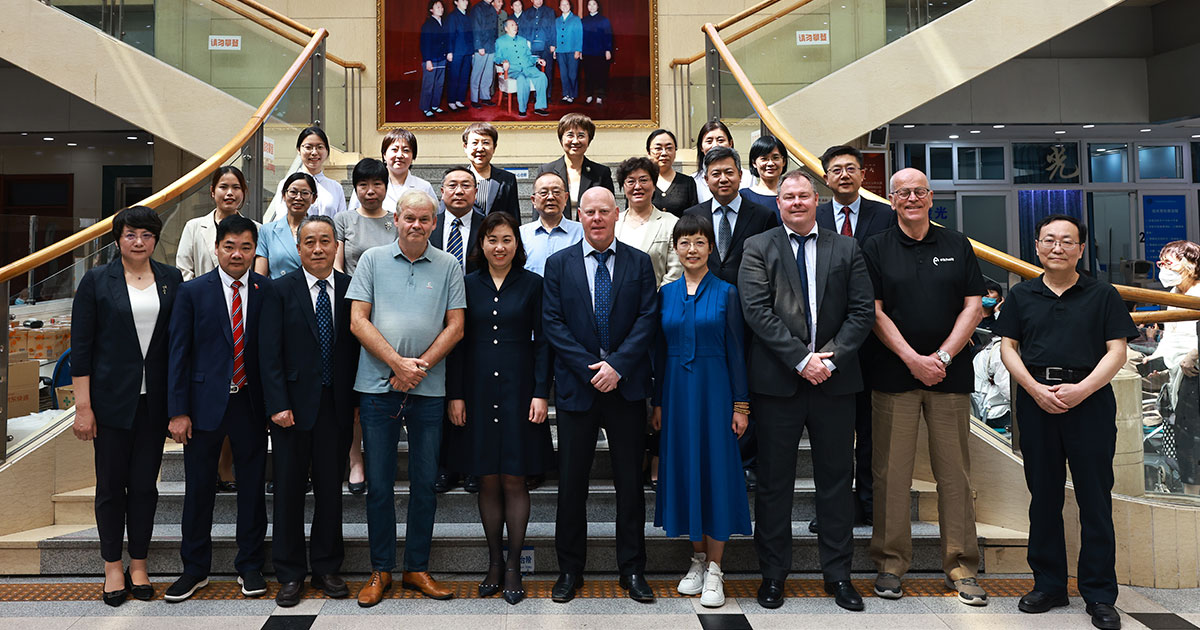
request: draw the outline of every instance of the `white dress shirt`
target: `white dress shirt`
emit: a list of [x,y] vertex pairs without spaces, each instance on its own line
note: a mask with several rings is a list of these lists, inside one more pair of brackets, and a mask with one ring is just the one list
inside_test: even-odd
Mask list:
[[[595,279],[599,263],[599,259],[591,253],[601,251],[593,247],[585,238],[580,244],[582,244],[589,291],[592,301],[593,312],[595,308]],[[616,239],[615,236],[613,240],[605,250],[611,253],[605,264],[610,277],[610,283],[613,279],[613,274],[615,266]],[[610,352],[602,348],[600,352],[601,359],[606,359]],[[611,290],[615,293],[616,287],[614,283]],[[610,309],[612,296],[610,293]]]
[[[232,313],[233,304],[232,299],[232,283],[236,280],[218,266],[217,268],[221,282],[223,286],[223,293],[227,308],[227,314],[230,319],[231,332],[233,328]],[[250,280],[250,273],[248,269],[242,277],[236,279],[242,283],[238,290],[241,298],[243,327],[245,332],[248,309],[248,284]]]
[[732,212],[728,212],[731,233],[736,230],[736,224],[742,201],[742,197],[739,194],[729,203],[722,206],[714,197],[712,200],[712,219],[714,231],[719,231],[720,220],[723,206],[727,208]]
[[[816,256],[818,232],[818,226],[814,223],[811,229],[807,234],[813,236],[805,242],[804,256],[807,274],[808,302],[807,306],[811,322],[810,339],[807,345],[809,352],[795,368],[798,372],[803,370],[815,351],[815,344],[817,320],[817,263]],[[805,236],[800,234],[784,224],[785,229],[793,255],[799,257],[799,244],[791,237],[794,235]],[[832,362],[826,361],[826,366],[833,371]]]
[[862,198],[859,195],[849,206],[841,204],[835,200],[832,201],[832,205],[836,230],[839,234],[843,233],[843,225],[846,219],[843,208],[850,207],[850,213],[849,217],[852,234],[857,234],[857,225],[860,214],[860,210]]
[[[317,301],[320,291],[317,285],[318,280],[322,279],[309,273],[308,270],[301,267],[305,277],[313,307],[314,316],[316,312]],[[335,321],[335,313],[334,302],[336,293],[334,284],[335,280],[332,268],[324,279],[328,282],[327,290],[330,304],[331,324]]]

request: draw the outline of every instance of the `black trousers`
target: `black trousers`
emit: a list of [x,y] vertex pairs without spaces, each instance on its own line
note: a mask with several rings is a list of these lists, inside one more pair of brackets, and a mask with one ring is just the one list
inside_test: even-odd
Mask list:
[[873,516],[872,430],[872,391],[865,389],[854,395],[855,402],[854,443],[854,496],[864,516]]
[[107,562],[122,561],[123,541],[127,530],[129,542],[128,550],[131,559],[146,559],[152,534],[154,517],[158,497],[157,480],[163,454],[165,427],[161,418],[150,419],[148,411],[146,395],[141,395],[130,430],[99,425],[94,441],[96,485],[95,513],[102,557]]
[[1049,414],[1043,411],[1023,389],[1018,389],[1015,402],[1026,481],[1030,492],[1028,561],[1034,576],[1036,590],[1053,595],[1066,595],[1068,571],[1063,515],[1066,466],[1070,467],[1080,519],[1081,547],[1078,562],[1078,588],[1085,602],[1114,604],[1118,593],[1115,571],[1115,541],[1111,496],[1114,480],[1112,465],[1116,445],[1115,400],[1111,387],[1107,385],[1064,414]]
[[816,511],[820,526],[818,536],[818,553],[825,581],[849,580],[853,550],[853,502],[851,491],[855,402],[853,395],[831,396],[806,382],[801,384],[795,395],[788,397],[758,396],[752,412],[758,420],[758,488],[755,494],[755,542],[763,578],[785,579],[792,566],[792,512],[797,452],[802,433],[807,428],[811,442],[816,492]]
[[616,522],[616,553],[620,574],[644,573],[646,561],[644,532],[645,522],[645,497],[642,483],[641,466],[645,445],[645,400],[626,401],[617,390],[604,394],[598,394],[591,409],[581,412],[558,409],[558,452],[560,477],[557,509],[555,542],[560,571],[567,573],[581,573],[586,566],[587,540],[587,502],[590,471],[595,454],[598,428],[606,428],[612,464],[617,507]]
[[605,59],[603,54],[597,55],[584,55],[582,59],[583,73],[583,81],[587,95],[603,99],[607,94],[610,65],[610,61]]
[[228,437],[231,444],[237,487],[237,518],[236,535],[238,550],[235,560],[235,568],[239,574],[252,570],[261,570],[265,561],[264,542],[267,525],[264,488],[267,438],[265,420],[255,415],[248,391],[244,390],[237,394],[231,394],[222,424],[214,431],[193,430],[192,437],[184,447],[185,477],[185,498],[181,529],[181,555],[185,574],[204,578],[210,573],[212,552],[211,533],[216,490],[217,470],[223,440]]
[[[272,558],[278,580],[282,583],[304,580],[311,565],[313,575],[326,575],[340,572],[344,557],[342,529],[342,475],[347,463],[352,426],[339,421],[335,414],[331,387],[323,387],[317,419],[311,430],[300,430],[294,426],[286,428],[275,425],[271,427],[274,485]],[[304,523],[305,519],[305,489],[310,470],[313,487],[314,510],[308,556],[310,564],[306,564]]]

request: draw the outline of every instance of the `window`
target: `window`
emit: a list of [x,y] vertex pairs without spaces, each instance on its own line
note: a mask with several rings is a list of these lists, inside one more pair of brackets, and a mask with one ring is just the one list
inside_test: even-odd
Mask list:
[[1129,158],[1129,149],[1127,143],[1096,143],[1088,145],[1089,167],[1089,181],[1095,183],[1120,183],[1130,181],[1128,164]]
[[1138,176],[1139,180],[1183,180],[1182,148],[1178,145],[1137,145],[1137,154]]
[[1003,147],[959,146],[956,150],[958,175],[957,180],[996,181],[1001,181],[1005,180],[1004,153]]
[[1078,143],[1069,142],[1065,143],[1013,143],[1013,184],[1048,184],[1081,183],[1078,149]]
[[929,163],[928,180],[953,180],[953,148],[948,146],[934,146],[929,148]]

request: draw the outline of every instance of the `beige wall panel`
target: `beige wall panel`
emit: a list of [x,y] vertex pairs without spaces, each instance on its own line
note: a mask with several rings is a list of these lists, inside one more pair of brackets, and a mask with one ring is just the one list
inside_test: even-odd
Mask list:
[[1176,527],[1176,553],[1179,579],[1178,588],[1195,588],[1200,586],[1200,575],[1198,575],[1196,534],[1197,520],[1197,510],[1190,510],[1180,509],[1175,511]]

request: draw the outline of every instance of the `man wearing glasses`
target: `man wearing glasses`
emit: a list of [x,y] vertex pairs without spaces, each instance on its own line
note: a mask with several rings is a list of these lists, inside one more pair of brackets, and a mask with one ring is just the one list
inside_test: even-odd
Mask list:
[[[860,247],[872,236],[896,225],[896,213],[886,204],[862,198],[860,192],[864,180],[863,155],[857,148],[846,146],[829,147],[821,157],[826,183],[833,193],[832,200],[819,205],[816,210],[818,226],[856,239]],[[871,383],[865,380],[863,390],[856,394],[855,411],[855,465],[854,494],[862,524],[873,525],[873,496],[871,418]],[[870,366],[873,358],[882,348],[874,334],[868,336],[858,353],[860,365]],[[809,524],[810,531],[816,533],[819,527],[815,517]],[[864,380],[870,375],[864,370]]]
[[583,237],[583,228],[579,222],[564,218],[563,213],[567,205],[568,189],[566,182],[556,173],[551,171],[540,174],[535,181],[531,201],[536,214],[535,220],[520,226],[521,241],[524,245],[526,256],[525,269],[543,276],[545,264],[550,255],[580,242]]
[[960,233],[930,224],[929,213],[933,196],[924,172],[912,168],[899,171],[891,178],[891,200],[899,225],[869,239],[863,249],[875,290],[875,334],[885,346],[871,363],[874,500],[875,515],[870,554],[878,570],[874,591],[880,598],[897,599],[902,596],[901,578],[910,567],[912,557],[910,492],[920,418],[924,418],[928,430],[931,465],[937,486],[942,559],[947,587],[957,592],[959,600],[968,605],[986,606],[988,596],[975,579],[980,559],[977,540],[968,460],[970,393],[973,389],[973,371],[969,357],[955,362],[982,317],[981,297],[986,290],[970,241]]
[[1095,628],[1120,629],[1122,620],[1113,605],[1118,593],[1115,571],[1115,539],[1112,515],[1113,460],[1117,432],[1115,424],[1116,404],[1110,382],[1126,360],[1126,342],[1139,334],[1115,288],[1077,272],[1076,267],[1082,256],[1087,230],[1078,219],[1061,214],[1047,216],[1037,223],[1036,251],[1045,271],[1043,275],[1016,285],[1005,302],[1004,317],[996,321],[995,332],[1002,337],[1001,357],[1018,388],[1014,401],[1020,421],[1020,441],[1031,499],[1028,561],[1034,576],[1034,590],[1022,597],[1018,608],[1025,613],[1043,613],[1055,607],[1067,606],[1067,556],[1062,514],[1066,468],[1070,464],[1082,533],[1077,575],[1079,590]]

